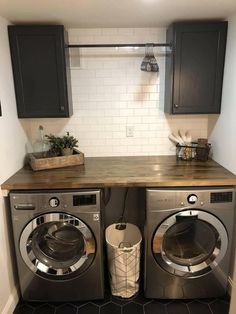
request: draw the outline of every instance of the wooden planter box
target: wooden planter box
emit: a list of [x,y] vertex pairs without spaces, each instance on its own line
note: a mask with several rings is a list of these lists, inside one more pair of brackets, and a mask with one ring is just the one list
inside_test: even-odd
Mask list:
[[43,158],[44,153],[40,152],[36,153],[32,153],[28,154],[29,162],[29,163],[31,167],[34,171],[42,170],[56,168],[60,168],[70,166],[80,165],[84,164],[84,154],[75,148],[73,151],[73,155],[66,156],[50,157]]

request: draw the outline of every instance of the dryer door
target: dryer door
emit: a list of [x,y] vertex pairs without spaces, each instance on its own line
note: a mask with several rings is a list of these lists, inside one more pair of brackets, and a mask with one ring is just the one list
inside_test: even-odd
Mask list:
[[47,213],[39,216],[30,221],[25,227],[20,238],[20,250],[23,260],[30,269],[41,277],[53,279],[67,279],[73,276],[76,276],[87,269],[93,261],[95,255],[96,247],[94,236],[88,226],[82,221],[76,217],[65,213]]
[[226,230],[222,222],[213,215],[207,212],[196,209],[192,210],[185,210],[177,213],[169,217],[159,225],[154,234],[152,242],[152,249],[154,257],[160,266],[170,273],[181,276],[190,277],[200,276],[210,271],[219,264],[219,263],[225,255],[228,245],[228,238]]

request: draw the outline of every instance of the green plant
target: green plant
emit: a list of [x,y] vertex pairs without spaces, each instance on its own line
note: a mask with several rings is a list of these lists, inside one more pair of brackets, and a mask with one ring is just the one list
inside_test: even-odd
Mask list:
[[45,135],[45,138],[47,138],[47,141],[50,147],[49,152],[48,150],[48,155],[51,156],[57,156],[61,155],[62,143],[61,138],[55,136],[51,134],[49,135]]
[[45,135],[45,138],[47,138],[48,143],[50,147],[48,154],[50,156],[58,156],[62,155],[62,150],[65,148],[69,148],[73,149],[74,147],[78,147],[77,142],[78,144],[78,140],[74,137],[69,134],[69,132],[67,132],[65,136],[61,137],[52,135],[53,134],[47,135]]
[[65,136],[62,137],[62,142],[63,148],[71,148],[71,149],[75,147],[78,147],[77,142],[78,144],[78,140],[74,137],[69,134],[69,132],[67,132]]

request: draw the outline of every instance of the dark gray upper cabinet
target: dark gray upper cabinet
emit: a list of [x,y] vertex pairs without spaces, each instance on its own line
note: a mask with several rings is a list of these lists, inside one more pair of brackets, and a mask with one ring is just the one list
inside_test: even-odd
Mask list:
[[70,74],[68,66],[68,49],[64,49],[67,42],[67,35],[62,25],[57,26],[9,26],[8,29],[12,62],[15,88],[18,116],[19,118],[48,117],[68,117],[72,114]]
[[173,46],[172,53],[168,53],[166,59],[166,75],[165,98],[165,112],[176,114],[193,114],[220,113],[223,75],[225,53],[227,30],[227,22],[179,22],[171,25],[167,31],[167,42],[172,42]]

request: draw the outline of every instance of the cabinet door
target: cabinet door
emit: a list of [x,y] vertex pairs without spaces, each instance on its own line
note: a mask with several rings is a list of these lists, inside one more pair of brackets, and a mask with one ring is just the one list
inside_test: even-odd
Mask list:
[[204,23],[174,23],[172,32],[174,47],[172,59],[168,61],[172,68],[173,73],[172,82],[171,112],[174,114],[183,114],[220,113],[223,73],[225,52],[227,29],[227,22],[223,22],[211,23],[208,22]]
[[18,117],[22,118],[41,117],[67,117],[71,115],[70,92],[70,85],[67,85],[67,79],[65,53],[64,30],[64,26],[9,26],[9,36],[13,69],[16,97],[18,113]]

